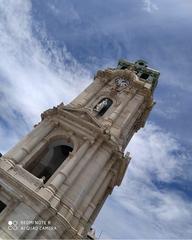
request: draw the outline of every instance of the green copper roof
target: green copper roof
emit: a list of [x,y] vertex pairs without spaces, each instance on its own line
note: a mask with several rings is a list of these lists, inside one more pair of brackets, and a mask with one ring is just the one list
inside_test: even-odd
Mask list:
[[160,73],[157,71],[148,67],[148,63],[144,60],[141,59],[136,61],[135,63],[132,63],[126,60],[122,59],[121,58],[118,62],[117,68],[120,69],[130,69],[135,71],[137,75],[140,79],[140,80],[151,83],[152,85],[152,90],[153,92],[158,82],[158,80]]

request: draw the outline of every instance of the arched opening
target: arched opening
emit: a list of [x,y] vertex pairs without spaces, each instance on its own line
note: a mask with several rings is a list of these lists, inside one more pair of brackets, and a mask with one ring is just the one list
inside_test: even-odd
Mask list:
[[111,99],[107,98],[103,98],[94,108],[94,111],[96,111],[98,116],[103,116],[108,109],[109,109],[113,102]]
[[146,73],[142,73],[140,77],[141,78],[147,80],[149,76],[150,75]]
[[56,141],[50,144],[49,144],[48,148],[45,149],[44,152],[39,155],[36,160],[32,161],[26,168],[26,170],[27,170],[34,175],[39,178],[43,178],[45,183],[48,180],[69,155],[69,153],[73,151],[73,148],[71,144],[65,144],[64,141]]
[[139,67],[143,67],[141,68],[146,67],[148,66],[146,65],[148,65],[146,61],[142,60],[139,60],[135,62],[135,65]]
[[0,213],[5,209],[7,205],[5,203],[0,200]]

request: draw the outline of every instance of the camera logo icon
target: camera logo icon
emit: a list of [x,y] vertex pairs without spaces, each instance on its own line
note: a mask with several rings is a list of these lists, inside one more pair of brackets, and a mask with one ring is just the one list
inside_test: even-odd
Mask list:
[[13,220],[15,221],[13,221],[9,220],[8,223],[8,229],[11,230],[15,230],[15,232],[18,228],[18,221]]

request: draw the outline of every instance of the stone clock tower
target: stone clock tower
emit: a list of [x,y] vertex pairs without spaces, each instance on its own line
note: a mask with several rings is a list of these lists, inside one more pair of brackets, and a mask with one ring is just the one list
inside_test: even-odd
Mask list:
[[8,152],[0,158],[0,238],[5,239],[79,239],[87,237],[92,238],[88,232],[108,196],[116,185],[120,185],[130,159],[128,154],[124,155],[124,150],[135,132],[144,126],[146,119],[154,104],[152,95],[157,83],[159,72],[149,68],[146,62],[141,60],[131,63],[124,60],[120,60],[117,67],[98,71],[92,83],[68,105],[61,104],[44,112],[40,123],[35,126],[33,130]]

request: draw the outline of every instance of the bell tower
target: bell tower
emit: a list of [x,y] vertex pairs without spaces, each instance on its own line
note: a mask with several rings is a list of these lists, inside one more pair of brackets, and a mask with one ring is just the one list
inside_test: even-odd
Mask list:
[[125,172],[130,160],[129,154],[124,155],[124,150],[135,132],[144,126],[146,120],[154,104],[152,95],[159,77],[159,72],[148,67],[146,62],[142,60],[132,63],[124,60],[120,60],[117,67],[98,71],[90,85],[68,105],[61,104],[48,110],[43,113],[41,122],[13,148],[0,158],[0,236],[4,239],[10,238],[17,239],[81,239],[86,237],[93,223],[106,199],[116,185],[120,185]]

